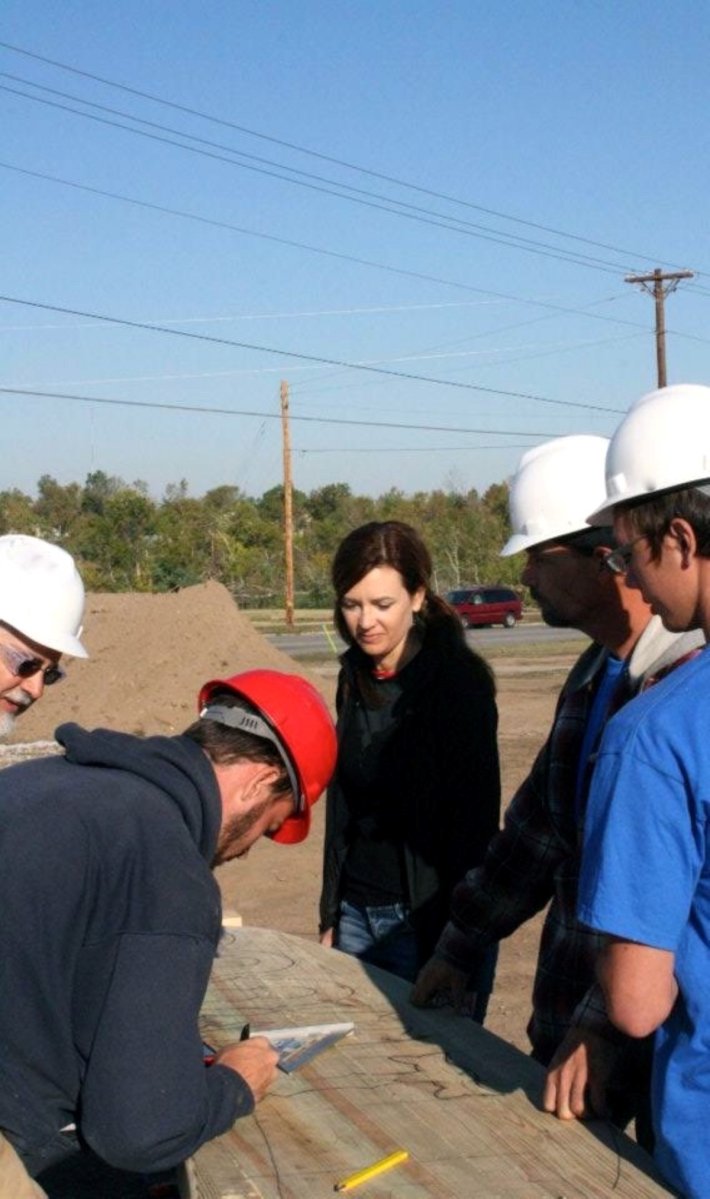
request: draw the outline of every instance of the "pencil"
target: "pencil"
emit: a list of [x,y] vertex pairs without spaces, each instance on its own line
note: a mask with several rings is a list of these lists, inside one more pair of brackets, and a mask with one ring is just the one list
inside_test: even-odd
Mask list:
[[408,1160],[409,1155],[406,1150],[398,1150],[384,1158],[350,1175],[334,1186],[334,1191],[339,1192],[345,1191],[355,1187],[371,1179],[395,1166]]

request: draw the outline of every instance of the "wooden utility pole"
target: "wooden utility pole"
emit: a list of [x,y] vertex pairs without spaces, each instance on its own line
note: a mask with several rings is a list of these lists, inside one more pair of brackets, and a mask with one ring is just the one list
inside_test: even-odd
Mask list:
[[656,268],[651,274],[625,277],[625,282],[640,284],[643,290],[654,296],[655,304],[656,326],[656,347],[658,388],[667,386],[666,363],[665,326],[664,301],[665,296],[675,290],[680,279],[694,277],[694,272],[690,270],[683,270],[664,274],[660,268]]
[[283,493],[285,568],[285,620],[288,628],[294,628],[294,577],[293,554],[293,520],[290,431],[288,421],[289,399],[289,388],[287,382],[282,380],[280,386],[283,456]]

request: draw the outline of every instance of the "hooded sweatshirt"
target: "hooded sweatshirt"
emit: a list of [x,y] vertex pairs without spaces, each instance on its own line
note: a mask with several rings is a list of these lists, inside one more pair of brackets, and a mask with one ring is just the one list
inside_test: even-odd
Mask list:
[[254,1108],[253,1093],[239,1074],[223,1066],[205,1068],[198,1020],[222,923],[220,895],[211,871],[221,819],[221,803],[214,772],[204,752],[185,736],[140,738],[103,730],[89,732],[67,723],[56,731],[66,755],[40,759],[0,771],[0,1124],[34,1175],[77,1147],[61,1130],[75,1123],[80,1139],[111,1165],[129,1170],[158,1171],[178,1163]]

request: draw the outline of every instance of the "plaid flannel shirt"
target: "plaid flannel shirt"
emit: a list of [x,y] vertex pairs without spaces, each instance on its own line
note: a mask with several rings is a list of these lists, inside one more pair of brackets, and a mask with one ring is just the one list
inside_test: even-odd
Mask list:
[[[608,1021],[601,993],[595,982],[595,962],[604,937],[580,924],[575,916],[581,859],[583,811],[576,801],[578,763],[587,717],[606,662],[607,651],[593,643],[574,665],[560,695],[551,731],[531,770],[506,810],[503,828],[491,842],[483,864],[466,875],[452,893],[451,918],[439,940],[435,954],[470,974],[485,947],[507,936],[550,903],[541,937],[532,1001],[533,1012],[527,1029],[534,1056],[547,1065],[570,1027],[577,1024],[602,1035],[617,1045],[627,1041]],[[664,631],[655,617],[641,636],[629,662],[629,696],[691,654],[703,638],[698,634],[674,635]]]

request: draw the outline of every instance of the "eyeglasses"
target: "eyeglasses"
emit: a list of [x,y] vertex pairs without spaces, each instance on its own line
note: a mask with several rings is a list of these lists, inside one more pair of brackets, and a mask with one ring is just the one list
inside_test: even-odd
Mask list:
[[603,561],[605,567],[615,574],[624,574],[628,571],[631,561],[634,544],[646,539],[646,535],[640,535],[629,542],[621,546],[609,553]]
[[6,666],[12,675],[21,679],[28,679],[41,672],[43,676],[43,682],[45,686],[50,686],[58,682],[65,677],[65,671],[56,664],[44,665],[42,659],[30,656],[26,652],[6,644],[0,644],[0,654]]

